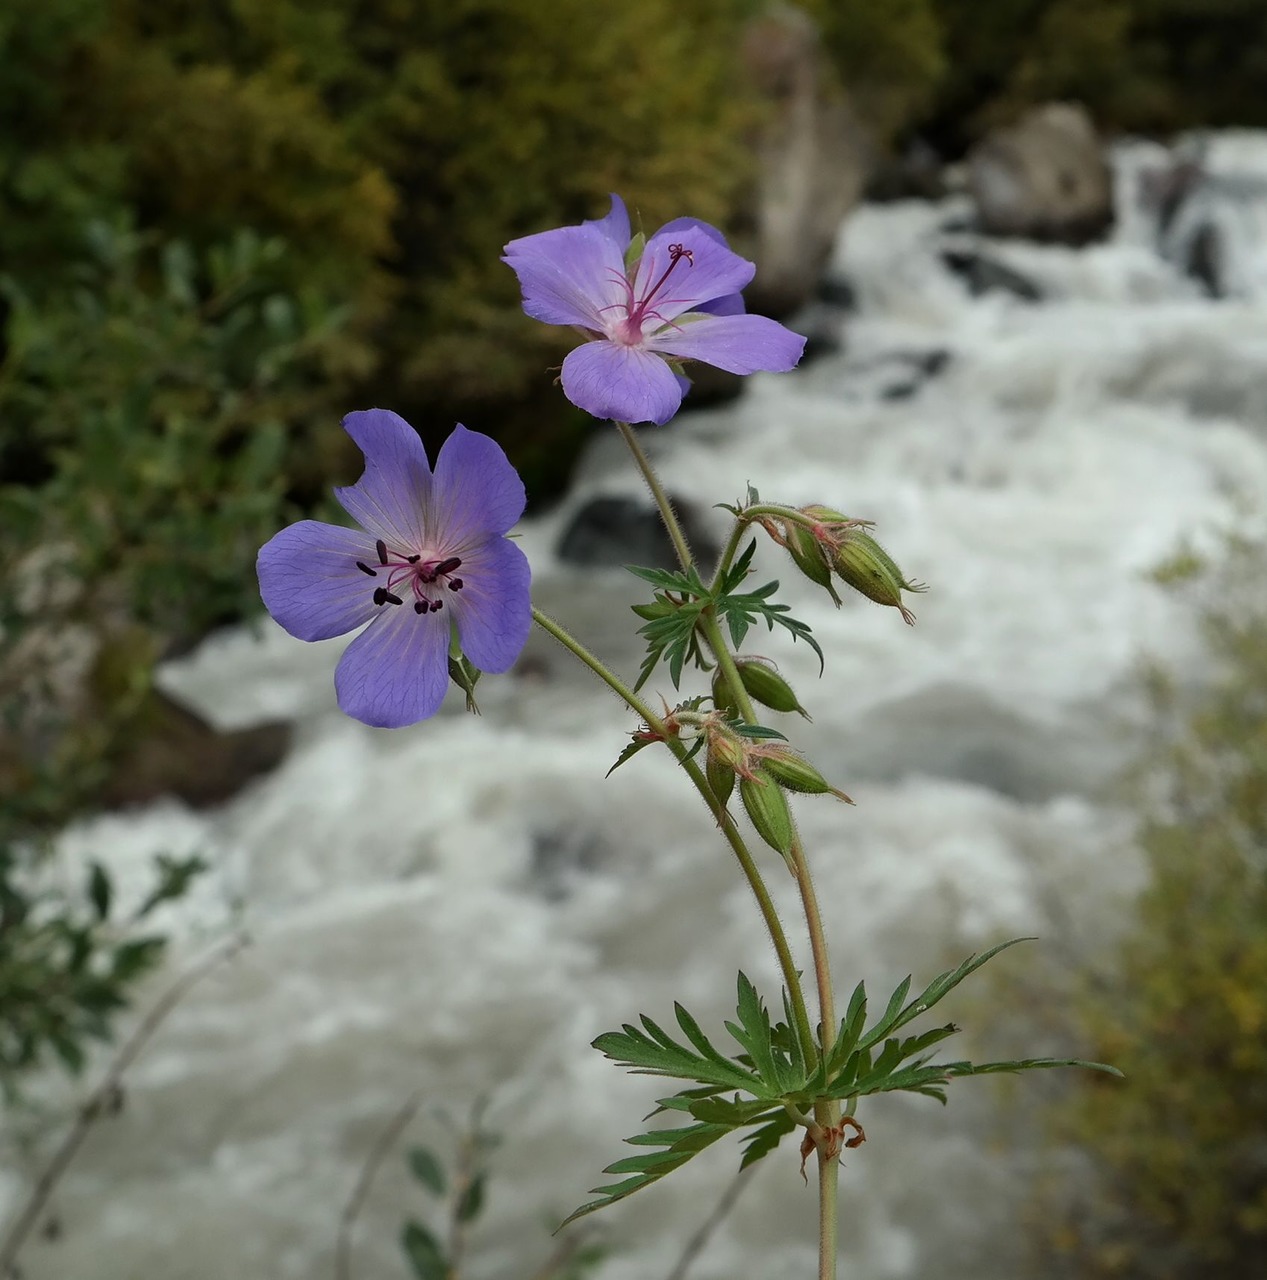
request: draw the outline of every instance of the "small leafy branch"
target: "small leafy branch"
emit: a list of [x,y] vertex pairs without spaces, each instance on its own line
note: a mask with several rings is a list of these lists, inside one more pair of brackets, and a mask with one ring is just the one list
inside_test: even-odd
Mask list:
[[[477,1106],[466,1132],[461,1137],[449,1168],[431,1147],[415,1146],[407,1152],[407,1164],[414,1179],[430,1198],[440,1202],[449,1222],[444,1237],[416,1218],[410,1218],[401,1231],[401,1245],[415,1280],[458,1280],[466,1257],[468,1232],[485,1209],[490,1157],[498,1144],[498,1137],[483,1121],[484,1103]],[[566,1234],[555,1251],[532,1276],[530,1280],[581,1280],[608,1255],[605,1245],[581,1232]],[[406,1122],[416,1108],[416,1104],[409,1109]]]
[[[627,1175],[620,1181],[593,1189],[599,1198],[576,1209],[563,1225],[616,1202],[656,1182],[726,1135],[744,1129],[741,1169],[754,1165],[798,1127],[807,1129],[806,1152],[822,1139],[811,1118],[816,1102],[830,1098],[846,1104],[844,1123],[856,1132],[846,1145],[857,1145],[865,1135],[853,1116],[859,1098],[885,1092],[912,1092],[946,1102],[945,1090],[953,1078],[1074,1066],[1120,1075],[1114,1067],[1075,1059],[1038,1058],[977,1063],[964,1060],[936,1062],[930,1049],[960,1030],[951,1022],[901,1039],[894,1034],[931,1009],[966,978],[1000,952],[1025,939],[1013,939],[965,960],[958,968],[943,973],[912,999],[910,976],[897,986],[877,1022],[866,1028],[868,1002],[863,982],[857,985],[828,1052],[809,1061],[796,1034],[786,992],[783,999],[786,1021],[774,1023],[754,986],[742,972],[738,976],[737,1021],[724,1024],[741,1051],[728,1057],[715,1047],[685,1007],[675,1004],[676,1019],[689,1048],[643,1014],[641,1029],[626,1023],[621,1031],[598,1036],[593,1046],[631,1072],[692,1081],[695,1086],[661,1099],[650,1117],[670,1112],[688,1115],[692,1122],[681,1127],[652,1129],[626,1139],[632,1146],[654,1149],[619,1160],[604,1169],[610,1175]],[[844,1132],[834,1135],[838,1148]]]
[[770,602],[770,598],[779,588],[779,580],[771,581],[754,590],[743,592],[738,589],[749,575],[756,548],[755,538],[732,565],[723,569],[712,587],[706,585],[693,564],[679,571],[627,566],[629,572],[655,586],[654,603],[632,607],[645,624],[638,632],[646,639],[648,651],[633,690],[640,690],[662,659],[666,660],[673,685],[679,688],[682,671],[688,660],[703,670],[712,669],[700,646],[700,625],[706,611],[725,623],[735,649],[740,648],[752,624],[763,619],[771,632],[777,623],[797,639],[804,639],[818,656],[821,670],[825,658],[808,625],[790,616],[789,606]]

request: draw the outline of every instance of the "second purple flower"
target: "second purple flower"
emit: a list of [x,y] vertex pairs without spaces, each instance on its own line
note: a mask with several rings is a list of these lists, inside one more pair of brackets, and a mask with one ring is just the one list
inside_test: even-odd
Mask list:
[[365,472],[355,485],[334,490],[341,505],[362,526],[358,530],[306,519],[280,531],[260,551],[257,564],[262,599],[271,615],[290,634],[306,642],[333,638],[369,624],[347,647],[334,674],[339,705],[345,713],[375,727],[402,728],[438,711],[449,683],[448,656],[454,630],[467,658],[483,672],[498,673],[510,669],[525,644],[531,624],[530,569],[523,552],[506,537],[525,507],[524,485],[499,446],[490,438],[458,426],[440,449],[433,474],[422,442],[409,424],[392,411],[374,409],[348,414],[343,425],[365,456]]
[[516,239],[505,246],[505,259],[519,277],[526,314],[546,323],[578,327],[590,340],[567,355],[560,376],[565,395],[577,406],[596,417],[632,423],[665,423],[677,412],[689,383],[677,367],[678,361],[696,359],[736,374],[788,371],[799,362],[806,340],[767,317],[746,314],[740,292],[754,277],[755,265],[732,252],[718,229],[690,218],[675,219],[658,230],[639,251],[623,201],[615,194],[607,217]]

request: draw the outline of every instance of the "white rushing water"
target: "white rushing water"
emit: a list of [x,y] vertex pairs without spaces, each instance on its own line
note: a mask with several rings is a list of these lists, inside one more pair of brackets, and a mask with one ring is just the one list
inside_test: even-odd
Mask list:
[[[78,825],[61,842],[69,866],[95,855],[138,894],[151,854],[202,852],[214,869],[166,917],[186,961],[239,917],[254,942],[186,999],[131,1070],[123,1113],[99,1124],[56,1197],[61,1237],[31,1242],[22,1259],[26,1280],[210,1280],[332,1276],[335,1224],[370,1147],[405,1097],[422,1089],[424,1108],[378,1178],[356,1228],[357,1280],[403,1277],[399,1226],[426,1205],[402,1167],[410,1143],[447,1144],[442,1112],[459,1122],[482,1094],[500,1138],[487,1211],[470,1241],[471,1280],[527,1278],[551,1252],[550,1228],[585,1197],[664,1086],[622,1074],[587,1043],[642,1011],[669,1022],[675,997],[712,1028],[730,1011],[739,966],[777,1003],[778,975],[751,898],[687,783],[653,750],[604,781],[633,719],[546,637],[534,636],[518,674],[481,684],[482,719],[464,716],[456,693],[435,721],[391,734],[340,717],[330,679],[342,642],[305,647],[269,625],[220,635],[163,674],[166,686],[226,728],[284,715],[296,723],[296,746],[281,768],[220,809],[196,814],[172,801]],[[875,997],[911,969],[919,980],[1009,935],[1040,934],[1045,955],[1076,958],[1107,936],[1137,873],[1126,820],[1104,801],[1104,783],[1131,751],[1138,662],[1149,654],[1191,673],[1199,660],[1191,619],[1147,575],[1181,543],[1217,548],[1221,530],[1261,515],[1267,490],[1267,300],[1252,216],[1226,222],[1241,285],[1215,303],[1158,252],[1156,225],[1135,204],[1139,172],[1158,157],[1142,143],[1118,156],[1124,215],[1111,242],[1081,250],[993,243],[986,250],[1044,290],[1036,306],[999,291],[975,297],[940,262],[943,249],[976,249],[955,202],[864,207],[844,226],[833,268],[858,294],[842,349],[787,377],[757,376],[740,402],[683,416],[644,438],[669,487],[712,520],[752,482],[771,500],[826,503],[871,519],[900,564],[932,589],[914,600],[918,626],[857,597],[838,612],[768,547],[759,556],[829,654],[825,678],[805,647],[755,634],[749,647],[776,658],[816,718],[791,732],[858,807],[815,798],[797,806],[828,920],[839,991],[865,976]],[[842,1177],[844,1274],[877,1280],[926,1274],[992,1280],[1017,1274],[1030,1179],[1045,1156],[1009,1135],[992,1081],[956,1084],[947,1110],[926,1099],[883,1099],[861,1110],[870,1141],[847,1157]],[[641,495],[637,478],[600,427],[565,504],[524,527],[539,603],[627,673],[636,669],[631,577],[560,563],[553,551],[572,514],[597,495]],[[699,1280],[794,1280],[814,1273],[816,1207],[791,1143],[767,1161],[691,1272]],[[613,1247],[602,1280],[663,1277],[735,1168],[734,1146],[722,1144],[664,1183],[594,1220]],[[1000,1041],[997,1006],[970,993],[944,1012]],[[10,1150],[0,1193],[14,1207],[37,1161]],[[764,863],[788,920],[799,918],[790,883],[773,853]],[[1267,139],[1240,134],[1236,154],[1267,164]],[[1051,1082],[1024,1078],[1012,1094],[1042,1101]],[[947,354],[937,373],[916,376],[935,351]],[[1042,1052],[1084,1046],[1006,1044]]]

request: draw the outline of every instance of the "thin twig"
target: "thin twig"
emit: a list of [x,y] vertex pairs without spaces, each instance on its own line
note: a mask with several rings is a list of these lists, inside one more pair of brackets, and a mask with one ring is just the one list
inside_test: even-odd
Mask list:
[[422,1103],[425,1094],[419,1089],[401,1106],[381,1133],[368,1153],[352,1192],[340,1216],[336,1246],[335,1273],[336,1280],[350,1280],[351,1273],[350,1262],[352,1228],[367,1196],[377,1172],[393,1146],[415,1115]]
[[240,934],[214,947],[211,953],[185,971],[154,1004],[110,1064],[101,1082],[80,1109],[74,1123],[41,1173],[23,1210],[11,1225],[0,1246],[0,1276],[16,1276],[16,1258],[26,1239],[43,1212],[52,1193],[78,1152],[93,1124],[111,1109],[111,1101],[119,1096],[123,1076],[155,1032],[191,989],[217,967],[238,953],[249,940]]
[[555,1280],[555,1278],[578,1250],[591,1238],[591,1234],[583,1228],[574,1231],[563,1237],[557,1247],[539,1270],[533,1273],[529,1280]]
[[688,1270],[714,1233],[734,1208],[735,1203],[751,1178],[756,1166],[751,1165],[739,1171],[729,1184],[714,1209],[688,1241],[681,1255],[666,1280],[684,1280]]

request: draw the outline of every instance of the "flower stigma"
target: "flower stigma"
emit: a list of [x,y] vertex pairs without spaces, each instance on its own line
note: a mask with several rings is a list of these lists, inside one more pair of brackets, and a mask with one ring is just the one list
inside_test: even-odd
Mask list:
[[[680,327],[667,320],[651,305],[681,260],[685,259],[690,267],[694,267],[694,252],[679,242],[668,246],[669,263],[658,279],[641,298],[635,298],[635,284],[643,262],[641,257],[634,269],[632,281],[627,274],[612,272],[613,278],[625,289],[626,301],[600,310],[625,310],[625,318],[608,331],[610,338],[628,346],[637,346],[643,341],[643,321],[648,318],[656,319],[662,324],[676,329]],[[677,303],[685,299],[664,299],[668,303]]]

